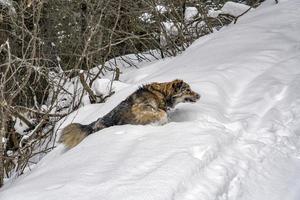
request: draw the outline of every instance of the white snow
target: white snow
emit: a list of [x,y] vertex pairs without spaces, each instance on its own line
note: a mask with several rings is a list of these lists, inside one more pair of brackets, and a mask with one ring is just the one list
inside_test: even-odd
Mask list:
[[178,28],[178,27],[182,26],[181,25],[180,23],[175,23],[172,21],[165,21],[167,22],[162,22],[161,24],[164,31],[164,33],[161,33],[160,38],[160,44],[163,46],[165,46],[169,43],[167,42],[168,38],[166,36],[170,37],[175,36],[177,36],[179,31]]
[[98,79],[96,80],[95,80],[92,86],[92,90],[95,91],[96,95],[100,95],[107,96],[111,91],[118,92],[118,91],[124,89],[122,88],[128,87],[128,84],[122,83],[124,82],[117,81],[113,81],[113,82],[109,79]]
[[198,16],[198,9],[195,7],[186,7],[185,14],[185,21],[191,21],[196,17]]
[[274,5],[267,4],[243,16],[236,25],[232,25],[218,32],[201,38],[179,56],[159,61],[121,75],[122,87],[105,104],[87,105],[69,115],[61,127],[71,122],[89,123],[108,112],[142,84],[154,81],[169,81],[176,78],[180,78],[188,82],[194,90],[200,93],[202,97],[196,104],[179,104],[170,114],[169,124],[161,126],[138,126],[130,125],[110,127],[91,135],[76,147],[67,152],[61,144],[41,160],[34,169],[15,180],[6,183],[0,191],[0,200],[55,200],[59,199],[70,200],[90,200],[94,199],[109,200],[272,200],[300,200],[300,194],[300,66],[300,1],[290,0]]
[[16,118],[15,121],[14,128],[16,132],[23,135],[24,133],[25,135],[24,131],[29,128],[25,123],[18,118]]
[[221,10],[222,12],[220,13],[224,14],[228,14],[236,17],[242,14],[247,11],[250,7],[250,6],[243,4],[229,1],[225,3]]
[[168,8],[166,6],[162,5],[157,5],[156,7],[155,5],[155,10],[160,13],[163,14],[167,12],[168,10]]
[[219,14],[223,13],[222,12],[221,10],[209,10],[208,13],[208,17],[217,18]]
[[165,31],[166,31],[167,35],[172,35],[170,36],[178,35],[178,30],[177,26],[180,26],[180,24],[175,24],[175,23],[171,21],[166,21],[168,22],[162,22],[162,26]]
[[[249,9],[250,9],[250,6],[243,4],[229,1],[227,2],[226,2],[220,10],[209,10],[208,15],[208,16],[214,18],[218,17],[219,14],[227,14],[232,16],[237,17],[244,13]],[[254,10],[254,8],[251,8],[251,10]]]
[[138,18],[144,22],[149,23],[153,23],[154,21],[150,19],[154,16],[152,14],[148,13],[144,13]]

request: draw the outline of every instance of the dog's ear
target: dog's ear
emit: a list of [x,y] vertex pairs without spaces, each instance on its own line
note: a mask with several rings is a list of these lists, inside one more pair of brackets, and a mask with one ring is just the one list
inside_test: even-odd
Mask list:
[[177,79],[173,81],[172,82],[172,87],[176,90],[174,91],[179,91],[181,88],[183,84],[183,80]]

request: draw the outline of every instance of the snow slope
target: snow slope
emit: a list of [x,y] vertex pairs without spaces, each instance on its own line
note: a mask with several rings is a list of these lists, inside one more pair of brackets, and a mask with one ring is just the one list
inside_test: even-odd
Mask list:
[[75,148],[67,151],[60,145],[50,153],[30,172],[7,184],[0,191],[0,200],[54,200],[58,199],[71,200],[172,200],[300,200],[300,194],[300,36],[300,2],[296,0],[283,1],[276,5],[270,1],[239,19],[237,23],[198,40],[180,56],[156,62],[140,69],[123,74],[121,78],[128,85],[111,97],[105,105],[88,105],[71,114],[65,121],[62,127],[73,121],[84,123],[89,123],[107,112],[137,88],[140,84],[155,81],[169,81],[176,78],[181,78],[190,83],[193,89],[201,94],[202,99],[195,104],[180,104],[170,114],[170,122],[163,126],[136,126],[130,125],[110,127],[91,135]]

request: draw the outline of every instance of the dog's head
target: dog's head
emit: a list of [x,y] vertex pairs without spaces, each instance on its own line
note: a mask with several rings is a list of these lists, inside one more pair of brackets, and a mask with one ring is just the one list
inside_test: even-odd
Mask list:
[[173,107],[177,104],[179,103],[190,102],[195,102],[200,99],[200,95],[197,93],[191,90],[190,86],[185,82],[183,80],[179,80],[177,79],[171,82],[172,92],[173,90],[171,97],[170,96],[170,101],[171,107]]

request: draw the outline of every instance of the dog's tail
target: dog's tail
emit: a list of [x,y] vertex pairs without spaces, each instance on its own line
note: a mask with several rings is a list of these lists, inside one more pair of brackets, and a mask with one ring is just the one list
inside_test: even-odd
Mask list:
[[78,123],[72,123],[63,128],[61,135],[58,142],[61,143],[62,143],[68,148],[72,148],[79,144],[81,141],[89,135],[95,132],[107,127],[107,126],[104,125],[101,118],[96,121],[92,123],[87,125],[83,125]]

